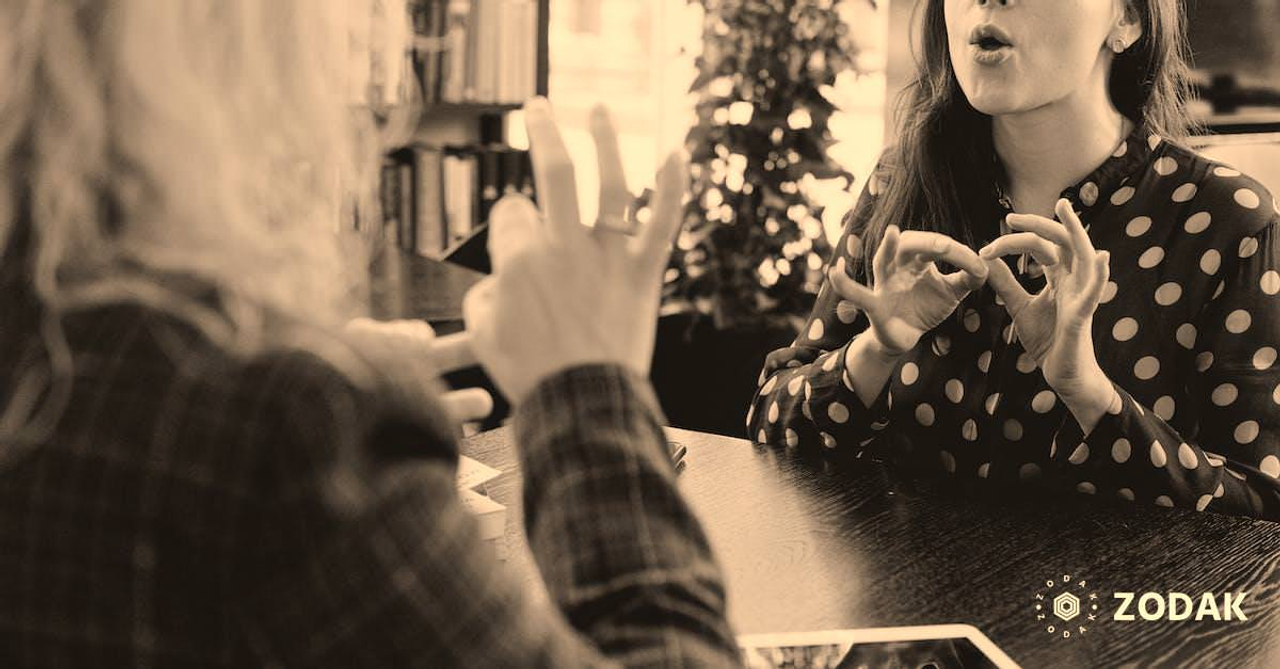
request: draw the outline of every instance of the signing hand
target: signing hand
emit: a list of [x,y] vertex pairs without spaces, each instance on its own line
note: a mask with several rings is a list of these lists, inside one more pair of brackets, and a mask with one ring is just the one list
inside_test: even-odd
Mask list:
[[[873,260],[873,288],[865,287],[849,277],[842,257],[829,272],[831,284],[841,297],[853,303],[865,312],[871,324],[871,331],[883,352],[893,355],[904,353],[914,347],[923,334],[935,328],[953,312],[964,298],[986,280],[988,269],[979,257],[969,248],[942,234],[922,231],[900,232],[896,226],[888,226]],[[961,269],[944,275],[934,263],[938,260],[944,260]]]
[[[434,379],[443,374],[473,366],[475,362],[466,333],[437,337],[429,324],[420,320],[377,321],[365,318],[357,318],[348,323],[345,330],[348,339],[366,355],[385,364],[410,369],[417,378],[425,380]],[[459,423],[483,419],[493,411],[493,401],[488,392],[480,388],[467,388],[442,394],[441,400],[449,414]]]
[[509,195],[493,208],[489,244],[495,272],[466,294],[464,314],[477,358],[514,405],[520,403],[540,380],[563,369],[591,363],[619,364],[646,378],[653,351],[663,271],[669,258],[671,240],[682,219],[681,201],[688,171],[682,159],[672,155],[660,170],[650,220],[632,235],[619,231],[629,199],[612,123],[602,107],[593,112],[592,126],[600,172],[600,224],[590,229],[580,222],[573,166],[545,99],[535,99],[525,106],[530,145],[543,217],[529,200]]
[[[1068,200],[1058,201],[1056,212],[1061,223],[1038,216],[1010,214],[1006,220],[1016,232],[1004,235],[982,249],[980,254],[990,270],[989,281],[1004,301],[1022,345],[1039,365],[1045,378],[1088,431],[1107,408],[1118,400],[1113,387],[1097,363],[1092,338],[1093,318],[1109,275],[1109,253],[1096,251]],[[1034,296],[1026,293],[1000,256],[1029,253],[1045,268],[1046,287]]]

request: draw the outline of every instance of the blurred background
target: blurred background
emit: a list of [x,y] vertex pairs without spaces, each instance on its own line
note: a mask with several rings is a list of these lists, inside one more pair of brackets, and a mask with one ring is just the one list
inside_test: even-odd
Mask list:
[[[380,216],[357,217],[356,227],[379,229],[398,251],[384,269],[402,289],[380,298],[383,314],[425,317],[445,331],[459,328],[456,298],[488,268],[483,248],[488,207],[505,192],[535,195],[519,103],[534,93],[549,96],[575,162],[583,215],[589,223],[596,214],[595,154],[587,128],[588,111],[600,101],[610,107],[618,127],[625,170],[641,216],[656,167],[669,151],[684,148],[693,164],[685,224],[667,275],[653,380],[672,425],[740,436],[757,373],[768,350],[788,344],[807,313],[841,224],[887,141],[892,140],[893,102],[914,71],[911,28],[915,0],[364,0],[353,5],[374,18],[354,21],[352,97],[378,110],[387,135]],[[1280,0],[1185,0],[1196,70],[1195,114],[1205,128],[1194,145],[1280,189]]]

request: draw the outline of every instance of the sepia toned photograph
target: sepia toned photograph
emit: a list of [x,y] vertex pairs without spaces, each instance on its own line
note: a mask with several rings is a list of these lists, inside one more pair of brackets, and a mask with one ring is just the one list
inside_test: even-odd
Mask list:
[[1280,0],[0,0],[0,668],[328,667],[1273,668],[1280,662]]

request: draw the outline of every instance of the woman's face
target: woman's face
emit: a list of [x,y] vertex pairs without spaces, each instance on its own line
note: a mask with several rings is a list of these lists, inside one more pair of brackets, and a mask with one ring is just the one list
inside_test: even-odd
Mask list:
[[1092,86],[1105,86],[1106,74],[1111,62],[1109,42],[1123,16],[1125,0],[945,0],[945,15],[951,60],[958,80],[971,105],[980,112],[993,116],[1030,111],[1059,101]]

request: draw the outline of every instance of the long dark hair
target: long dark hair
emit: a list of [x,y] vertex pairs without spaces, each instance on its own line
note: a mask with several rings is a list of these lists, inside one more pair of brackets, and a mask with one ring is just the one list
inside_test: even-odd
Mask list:
[[[941,232],[973,247],[978,239],[997,235],[1000,214],[996,192],[999,168],[995,160],[990,117],[972,108],[958,83],[949,54],[943,0],[926,0],[922,18],[912,22],[920,29],[916,79],[898,97],[898,142],[885,152],[878,175],[882,191],[863,237],[865,259],[871,259],[887,225]],[[1185,19],[1180,0],[1126,0],[1142,24],[1142,37],[1113,61],[1110,79],[1110,96],[1117,109],[1129,119],[1166,138],[1182,139],[1192,127],[1184,107],[1189,91],[1189,52],[1183,27]]]

